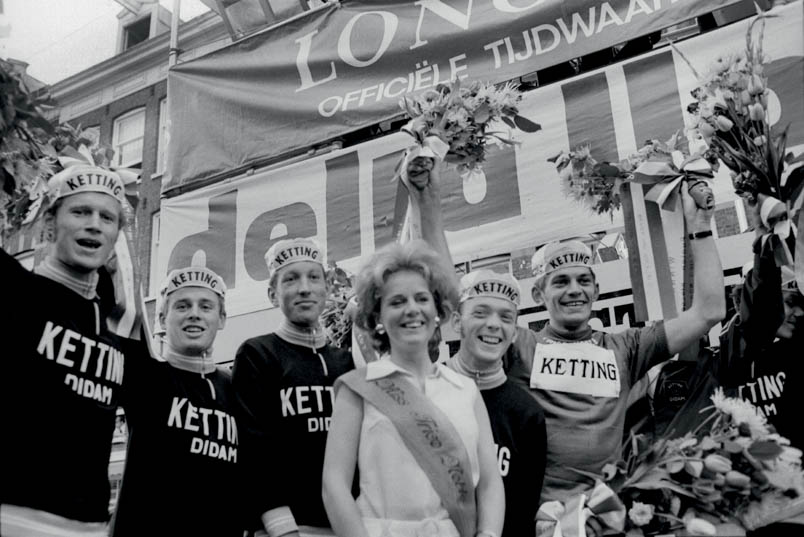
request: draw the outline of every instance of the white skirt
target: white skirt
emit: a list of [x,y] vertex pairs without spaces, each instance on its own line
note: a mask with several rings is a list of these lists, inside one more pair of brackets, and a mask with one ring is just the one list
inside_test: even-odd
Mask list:
[[418,521],[407,521],[387,519],[365,518],[364,516],[363,522],[369,537],[460,537],[459,533],[453,522],[449,519],[435,519],[431,518]]

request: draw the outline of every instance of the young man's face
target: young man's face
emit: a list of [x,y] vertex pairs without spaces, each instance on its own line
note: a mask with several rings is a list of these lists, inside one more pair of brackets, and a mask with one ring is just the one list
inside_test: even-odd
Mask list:
[[782,339],[790,339],[797,335],[801,336],[801,331],[804,330],[804,297],[797,291],[783,291],[784,313],[784,319],[783,323],[777,330],[776,336]]
[[555,271],[547,275],[541,297],[549,314],[551,324],[559,328],[573,330],[584,327],[591,316],[592,306],[596,300],[599,292],[594,275],[589,267],[567,267]]
[[279,306],[285,317],[295,325],[303,327],[312,327],[317,325],[326,302],[327,294],[326,280],[323,268],[320,264],[312,261],[299,261],[281,268],[277,271],[275,286],[269,289],[269,295],[272,301]]
[[453,327],[461,337],[461,350],[476,364],[490,364],[500,360],[503,355],[515,338],[516,330],[517,308],[512,302],[501,298],[489,297],[475,297],[467,300],[462,304],[458,312],[453,313]]
[[167,342],[179,353],[197,357],[211,348],[218,331],[225,326],[225,314],[221,309],[220,297],[210,289],[199,287],[185,287],[172,292],[166,299],[167,303],[160,320],[166,331]]
[[91,272],[102,266],[108,259],[114,247],[120,224],[120,203],[110,195],[96,192],[85,192],[64,197],[54,217],[47,223],[54,227],[54,254],[57,260],[80,272]]

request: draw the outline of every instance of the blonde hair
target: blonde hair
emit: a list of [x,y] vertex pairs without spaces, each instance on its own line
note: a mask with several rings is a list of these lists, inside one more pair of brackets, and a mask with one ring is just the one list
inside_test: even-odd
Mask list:
[[386,333],[380,334],[376,330],[380,315],[382,294],[385,283],[392,274],[402,271],[412,271],[421,274],[433,296],[437,313],[441,319],[446,319],[454,309],[458,299],[458,289],[455,276],[450,267],[444,265],[438,254],[423,241],[417,240],[402,244],[391,244],[374,253],[361,270],[356,281],[356,295],[358,306],[355,322],[357,326],[369,332],[374,341],[374,346],[381,352],[390,351],[390,341]]

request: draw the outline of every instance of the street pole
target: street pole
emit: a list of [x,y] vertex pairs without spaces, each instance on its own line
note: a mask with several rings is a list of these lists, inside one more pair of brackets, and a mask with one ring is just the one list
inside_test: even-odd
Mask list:
[[173,0],[173,6],[172,10],[170,44],[169,53],[168,66],[169,68],[176,65],[179,51],[178,46],[178,29],[180,20],[181,0]]

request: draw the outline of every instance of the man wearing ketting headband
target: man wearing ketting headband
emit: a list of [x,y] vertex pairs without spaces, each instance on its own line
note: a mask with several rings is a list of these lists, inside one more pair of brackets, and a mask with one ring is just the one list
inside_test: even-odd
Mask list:
[[20,535],[106,536],[110,493],[108,467],[116,412],[124,373],[124,353],[120,339],[106,327],[107,310],[97,296],[98,269],[108,262],[123,224],[124,186],[118,174],[100,167],[72,166],[52,177],[48,185],[51,203],[44,216],[44,231],[50,248],[44,261],[31,273],[4,251],[0,251],[0,268],[4,286],[0,330],[6,349],[3,353],[4,386],[0,391],[0,429],[4,433],[0,446],[0,532],[4,537]]
[[251,491],[247,504],[250,515],[269,536],[332,535],[322,500],[321,481],[325,445],[332,412],[333,395],[332,386],[336,378],[354,368],[351,353],[328,345],[320,321],[328,291],[322,250],[311,238],[280,240],[270,248],[265,257],[269,273],[268,297],[273,305],[280,308],[282,319],[277,332],[247,339],[237,351],[233,372],[233,381],[239,405],[238,421],[242,438],[244,473],[247,477],[246,490]]
[[128,422],[129,440],[124,476],[111,533],[113,537],[152,535],[211,535],[223,537],[241,537],[245,526],[240,509],[242,488],[238,481],[239,440],[234,397],[230,372],[218,366],[212,357],[214,340],[226,321],[225,301],[226,287],[220,275],[204,267],[188,267],[171,271],[161,285],[159,319],[165,331],[165,343],[162,347],[160,360],[151,359],[144,344],[137,351],[129,349],[122,401]]
[[488,410],[493,437],[496,445],[499,471],[504,481],[506,504],[503,536],[535,535],[535,517],[538,507],[545,467],[546,443],[545,419],[540,405],[521,388],[507,378],[502,361],[503,356],[516,337],[516,324],[521,292],[517,282],[510,274],[500,274],[487,270],[478,270],[465,275],[460,282],[461,295],[458,310],[452,314],[452,326],[461,339],[459,351],[447,362],[451,368],[475,380]]
[[[535,253],[532,263],[536,279],[531,291],[535,302],[547,308],[549,323],[539,334],[518,326],[516,340],[510,349],[508,377],[528,391],[544,410],[547,427],[547,463],[541,501],[566,501],[578,493],[591,490],[595,482],[573,470],[600,474],[604,465],[619,459],[629,389],[652,367],[666,360],[695,342],[725,315],[722,269],[711,231],[712,203],[706,209],[698,207],[685,188],[681,188],[684,216],[690,239],[694,270],[694,294],[692,306],[674,318],[615,334],[596,332],[589,325],[593,305],[599,295],[590,249],[578,241],[548,244]],[[443,235],[443,227],[430,229],[424,236]],[[426,191],[432,181],[422,181]]]

